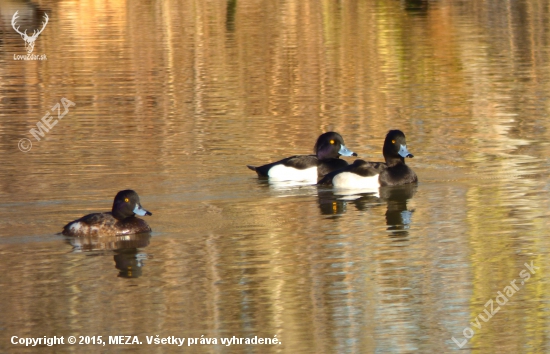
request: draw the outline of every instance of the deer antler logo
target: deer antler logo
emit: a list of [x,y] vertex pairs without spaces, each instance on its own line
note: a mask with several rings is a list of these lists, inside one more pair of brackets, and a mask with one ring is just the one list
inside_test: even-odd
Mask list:
[[16,29],[16,21],[18,17],[18,11],[16,11],[12,18],[11,24],[15,31],[21,35],[25,42],[25,47],[29,55],[30,54],[31,54],[34,48],[34,45],[37,38],[42,32],[45,28],[47,24],[49,19],[47,14],[44,14],[45,20],[45,22],[43,22],[43,27],[37,33],[37,30],[34,30],[32,36],[29,36],[26,34],[27,30],[23,33],[19,30],[19,25]]

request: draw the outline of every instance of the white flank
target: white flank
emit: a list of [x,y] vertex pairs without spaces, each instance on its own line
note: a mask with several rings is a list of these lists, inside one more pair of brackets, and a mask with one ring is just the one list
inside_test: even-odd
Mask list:
[[379,179],[379,175],[372,176],[368,177],[363,177],[359,175],[349,172],[343,172],[336,175],[333,179],[332,183],[335,188],[344,189],[378,189],[380,186]]
[[81,222],[78,222],[71,224],[69,228],[70,229],[72,233],[77,233],[81,231],[82,227],[82,223]]
[[313,183],[317,183],[317,167],[313,167],[302,170],[297,169],[280,164],[270,168],[268,174],[270,179],[276,181],[307,181]]
[[88,226],[90,225],[85,225],[81,222],[77,222],[75,223],[74,223],[69,227],[70,231],[74,234],[80,234],[80,233],[92,235],[95,233],[99,234],[100,230],[98,226],[94,225]]

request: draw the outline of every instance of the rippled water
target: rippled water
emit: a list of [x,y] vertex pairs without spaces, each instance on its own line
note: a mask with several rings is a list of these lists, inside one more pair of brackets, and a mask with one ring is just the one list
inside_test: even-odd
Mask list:
[[[182,351],[176,345],[147,345],[146,336],[198,338],[277,338],[281,345],[185,345],[186,352],[261,353],[443,353],[460,349],[470,352],[527,353],[549,351],[548,281],[545,270],[548,253],[549,182],[549,6],[543,1],[263,1],[36,1],[0,1],[0,351],[34,352],[38,349],[11,344],[12,337],[77,336],[138,336],[143,345],[62,345],[49,348],[49,352]],[[406,160],[421,180],[417,186],[381,189],[379,195],[344,196],[328,188],[274,184],[258,180],[245,164],[261,164],[295,154],[308,154],[319,134],[332,130],[342,133],[347,146],[367,160],[382,161],[381,146],[388,129],[403,129],[414,158]],[[58,234],[64,224],[87,213],[109,210],[117,190],[134,188],[153,215],[146,218],[154,233],[137,237],[68,239]],[[13,60],[26,53],[24,42],[10,24],[16,10],[21,28],[40,28],[46,13],[50,21],[36,40],[33,54],[47,56],[47,60]],[[38,141],[28,132],[49,112],[57,124]]]

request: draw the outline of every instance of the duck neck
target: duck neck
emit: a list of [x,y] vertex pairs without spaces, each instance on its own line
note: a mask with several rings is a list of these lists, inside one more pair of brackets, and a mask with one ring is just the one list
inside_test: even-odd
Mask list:
[[114,218],[120,221],[121,221],[125,219],[125,217],[116,211],[115,210],[111,210],[113,211],[111,212]]
[[329,150],[327,149],[319,149],[321,150],[317,151],[316,155],[318,159],[319,160],[323,160],[333,158],[338,158],[339,156],[337,153],[336,155]]
[[404,158],[400,156],[395,156],[391,157],[387,157],[385,158],[387,166],[390,167],[392,167],[401,164],[405,164]]
[[130,218],[134,217],[136,215],[127,215],[127,213],[124,213],[118,209],[114,208],[113,207],[112,212],[111,212],[114,218],[120,221]]

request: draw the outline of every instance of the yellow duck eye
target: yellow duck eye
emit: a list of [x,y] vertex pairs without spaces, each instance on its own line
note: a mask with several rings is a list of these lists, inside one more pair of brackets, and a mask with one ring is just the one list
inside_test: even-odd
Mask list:
[[129,202],[129,199],[127,198],[125,198],[125,202]]
[[334,140],[330,140],[330,144],[334,145],[335,143],[335,141]]

